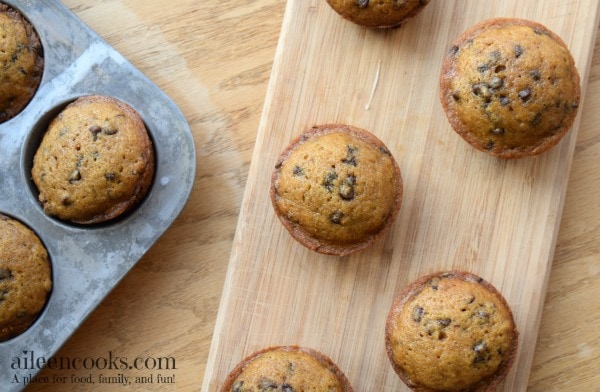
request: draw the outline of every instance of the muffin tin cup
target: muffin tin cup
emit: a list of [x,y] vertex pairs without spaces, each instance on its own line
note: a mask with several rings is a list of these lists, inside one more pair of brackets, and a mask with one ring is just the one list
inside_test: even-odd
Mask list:
[[[20,390],[24,385],[12,383],[16,376],[19,380],[36,374],[40,369],[36,366],[13,369],[13,359],[33,354],[35,358],[50,359],[89,314],[170,226],[185,205],[193,186],[196,162],[193,139],[187,122],[177,106],[156,86],[78,19],[57,0],[1,0],[22,13],[34,26],[42,42],[45,64],[41,83],[34,97],[19,115],[0,125],[0,212],[20,221],[32,229],[46,246],[52,266],[53,288],[43,312],[27,331],[0,344],[0,384],[3,390]],[[156,156],[156,170],[152,186],[141,204],[121,218],[101,224],[88,226],[71,224],[46,215],[37,199],[38,193],[30,174],[35,152],[49,122],[65,106],[79,97],[94,94],[112,96],[129,104],[140,114],[152,139]]]

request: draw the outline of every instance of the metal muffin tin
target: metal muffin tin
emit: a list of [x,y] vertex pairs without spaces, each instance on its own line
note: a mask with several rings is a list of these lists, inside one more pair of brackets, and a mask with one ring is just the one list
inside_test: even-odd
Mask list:
[[[177,106],[158,88],[57,0],[1,0],[19,11],[32,23],[40,38],[43,47],[45,63],[41,83],[34,97],[24,110],[14,118],[0,125],[0,212],[29,226],[41,239],[48,251],[52,267],[53,288],[43,312],[30,328],[20,335],[0,344],[0,390],[21,390],[24,385],[11,383],[16,374],[19,380],[37,374],[38,368],[12,369],[13,358],[23,358],[34,353],[35,358],[51,358],[82,322],[175,220],[187,201],[194,182],[196,161],[193,139],[187,122]],[[50,120],[63,108],[78,97],[92,94],[109,95],[126,102],[139,112],[152,138],[156,154],[156,169],[154,181],[146,198],[135,210],[120,219],[100,225],[90,226],[75,225],[47,216],[37,199],[38,193],[30,174],[34,154]]]

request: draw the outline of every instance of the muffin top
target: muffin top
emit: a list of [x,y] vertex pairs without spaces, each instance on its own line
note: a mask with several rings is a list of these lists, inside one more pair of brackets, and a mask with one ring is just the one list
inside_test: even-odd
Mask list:
[[145,196],[153,180],[154,168],[154,150],[146,129],[138,113],[128,105],[112,97],[100,96],[87,96],[78,99],[66,107],[50,124],[34,157],[32,177],[39,191],[39,199],[48,215],[76,223],[87,224],[104,222],[119,216],[133,207]]
[[412,283],[396,298],[388,316],[385,329],[387,353],[396,372],[407,385],[417,391],[492,391],[505,376],[513,362],[517,346],[518,335],[510,308],[504,298],[492,285],[475,275],[466,272],[450,271],[425,276]]
[[291,392],[306,391],[349,392],[354,391],[342,371],[328,357],[313,349],[294,346],[280,346],[265,349],[253,354],[244,360],[230,373],[221,390],[223,392],[247,392],[276,391]]
[[459,36],[444,61],[440,81],[440,97],[448,119],[454,130],[476,148],[502,158],[518,158],[540,154],[556,144],[570,129],[574,121],[580,101],[580,80],[574,61],[565,43],[555,34],[539,23],[526,20],[510,18],[497,18],[478,23]]
[[24,332],[35,320],[45,304],[52,285],[50,264],[47,252],[40,240],[31,230],[21,223],[11,218],[0,214],[0,341],[5,341]]
[[345,18],[355,23],[366,27],[379,28],[398,27],[408,19],[414,16],[421,11],[423,7],[429,3],[429,0],[327,0],[328,4],[339,14]]
[[368,246],[392,224],[399,210],[402,196],[402,181],[399,168],[390,152],[381,141],[369,132],[347,125],[332,124],[313,127],[298,137],[281,154],[272,177],[271,198],[276,214],[294,238],[312,250],[326,254],[343,255],[355,252]]
[[0,4],[0,33],[2,37],[0,55],[0,123],[8,120],[20,113],[32,98],[40,83],[43,70],[43,50],[38,36],[31,24],[23,18],[19,12],[5,4]]

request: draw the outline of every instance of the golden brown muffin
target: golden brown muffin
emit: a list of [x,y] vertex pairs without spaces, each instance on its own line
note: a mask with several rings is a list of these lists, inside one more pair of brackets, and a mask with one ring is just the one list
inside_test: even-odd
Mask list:
[[576,116],[580,100],[580,78],[573,59],[567,47],[560,37],[542,25],[533,21],[510,18],[495,18],[478,23],[459,36],[453,44],[443,63],[440,80],[440,96],[442,104],[452,128],[468,142],[478,149],[502,158],[518,158],[540,154],[558,143],[571,127]]
[[22,333],[30,327],[44,307],[52,285],[50,264],[47,251],[35,233],[21,223],[6,216],[0,214],[0,341],[5,341]]
[[374,28],[382,28],[397,27],[403,24],[410,18],[418,14],[429,2],[429,0],[326,0],[332,9],[346,19],[362,26]]
[[39,199],[48,215],[81,224],[90,224],[104,222],[115,218],[130,210],[142,200],[152,184],[155,164],[154,149],[144,124],[138,113],[127,104],[111,97],[101,96],[87,96],[78,99],[66,107],[50,124],[34,157],[32,172],[33,180],[39,191]]
[[330,358],[313,349],[295,346],[279,346],[265,349],[252,354],[237,365],[228,376],[220,392],[253,392],[270,391],[297,392],[303,391],[346,392],[352,392],[353,388],[344,374]]
[[2,38],[2,47],[0,51],[0,123],[7,121],[21,112],[29,102],[35,93],[40,83],[44,64],[42,47],[38,36],[33,27],[19,12],[5,4],[0,4],[0,34]]
[[402,180],[400,170],[392,155],[383,142],[367,131],[347,125],[329,124],[314,127],[302,133],[283,151],[276,165],[272,178],[270,195],[275,212],[285,227],[295,239],[308,248],[323,254],[345,255],[364,249],[387,230],[394,221],[400,208],[402,197]]
[[518,343],[518,334],[509,305],[498,290],[478,276],[465,272],[451,271],[437,273],[425,276],[408,285],[396,298],[390,310],[385,327],[385,345],[390,360],[395,371],[411,389],[422,392],[445,391],[493,391],[506,375],[514,360]]

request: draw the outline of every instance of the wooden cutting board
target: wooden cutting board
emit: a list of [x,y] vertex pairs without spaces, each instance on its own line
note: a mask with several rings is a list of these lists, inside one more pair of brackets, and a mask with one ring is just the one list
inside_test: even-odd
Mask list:
[[[347,375],[357,391],[393,391],[408,390],[390,367],[383,343],[385,319],[394,296],[411,281],[424,274],[443,269],[463,269],[478,274],[501,290],[513,309],[520,333],[519,355],[502,388],[506,391],[525,391],[530,371],[581,112],[570,134],[552,150],[538,157],[511,161],[500,160],[473,149],[451,130],[438,99],[438,80],[441,63],[454,38],[477,21],[502,15],[536,20],[560,35],[570,48],[580,72],[584,92],[599,15],[599,1],[433,0],[418,16],[399,29],[378,31],[362,28],[342,19],[322,0],[289,0],[288,2],[240,214],[203,385],[205,392],[218,390],[229,371],[248,354],[268,346],[294,344],[316,348],[331,357]],[[386,143],[401,167],[404,181],[404,203],[391,232],[365,252],[341,258],[317,254],[302,247],[289,236],[274,214],[268,195],[271,174],[280,151],[302,130],[318,123],[345,122],[371,131]]]

